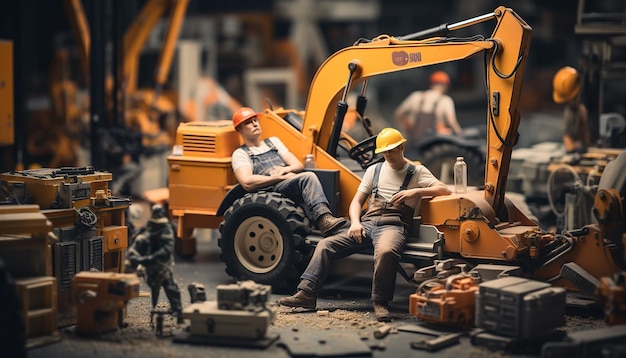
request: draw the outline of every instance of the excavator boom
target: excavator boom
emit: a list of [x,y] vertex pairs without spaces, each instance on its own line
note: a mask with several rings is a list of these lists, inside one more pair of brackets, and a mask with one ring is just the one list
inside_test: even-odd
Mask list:
[[[380,36],[369,42],[357,44],[335,53],[323,63],[315,75],[309,93],[302,130],[315,132],[317,145],[332,153],[340,134],[343,118],[336,115],[334,104],[345,102],[346,94],[356,85],[373,76],[465,59],[478,53],[487,52],[486,82],[488,87],[487,156],[485,183],[485,198],[498,214],[502,212],[508,167],[512,147],[516,139],[520,116],[517,108],[532,30],[512,9],[499,7],[491,13],[451,25],[443,25],[437,28],[402,37]],[[493,19],[497,22],[491,37],[483,39],[451,40],[441,37],[412,40],[419,37],[435,35]]]

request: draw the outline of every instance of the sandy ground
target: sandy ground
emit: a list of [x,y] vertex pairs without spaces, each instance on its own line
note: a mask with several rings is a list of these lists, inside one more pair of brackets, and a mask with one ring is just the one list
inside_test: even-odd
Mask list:
[[[124,328],[94,336],[85,337],[74,334],[75,326],[71,325],[59,329],[60,339],[53,343],[31,348],[28,352],[29,357],[77,357],[90,356],[113,357],[131,356],[136,357],[193,357],[200,356],[223,357],[236,357],[252,355],[256,357],[286,357],[294,355],[281,342],[281,337],[298,334],[303,342],[319,342],[311,350],[311,355],[332,356],[323,352],[331,352],[342,344],[342,339],[354,339],[368,349],[366,356],[383,357],[414,356],[418,352],[410,348],[410,343],[420,337],[415,334],[398,331],[398,327],[409,325],[423,325],[418,319],[408,314],[408,297],[416,289],[398,276],[394,300],[389,304],[393,319],[389,324],[391,333],[382,339],[376,339],[373,334],[383,325],[375,320],[369,297],[371,282],[371,257],[357,256],[337,261],[334,271],[317,302],[317,310],[306,311],[273,305],[283,295],[271,294],[271,301],[276,313],[275,320],[268,328],[268,334],[278,335],[279,339],[263,349],[246,348],[241,345],[196,345],[175,343],[172,339],[184,329],[189,322],[177,327],[172,319],[166,317],[162,336],[157,335],[150,323],[151,302],[147,285],[143,281],[140,288],[143,295],[128,302]],[[207,300],[216,300],[216,285],[234,283],[225,273],[223,264],[219,259],[219,252],[214,231],[200,232],[198,243],[198,253],[193,260],[176,259],[175,278],[180,288],[184,307],[190,304],[190,297],[187,287],[191,282],[204,284]],[[578,310],[568,312],[565,325],[559,329],[569,333],[607,326],[597,311]],[[468,337],[462,337],[459,344],[429,355],[437,357],[465,357],[504,356],[504,352],[472,345]],[[325,332],[338,333],[337,341],[327,341],[322,346],[320,335]],[[159,307],[167,307],[168,303],[162,290],[159,301]]]

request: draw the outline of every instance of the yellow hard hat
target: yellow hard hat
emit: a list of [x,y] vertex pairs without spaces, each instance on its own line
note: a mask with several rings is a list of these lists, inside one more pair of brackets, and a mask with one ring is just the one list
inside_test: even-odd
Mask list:
[[234,114],[232,119],[233,125],[236,128],[243,122],[250,118],[251,118],[257,115],[257,113],[252,109],[248,107],[241,107],[241,108],[237,110]]
[[579,75],[577,70],[569,66],[567,66],[560,69],[555,75],[553,79],[553,98],[554,102],[561,104],[569,101],[577,96],[580,90]]
[[375,154],[391,150],[406,142],[407,141],[398,130],[391,128],[384,128],[378,133],[376,140],[376,145]]

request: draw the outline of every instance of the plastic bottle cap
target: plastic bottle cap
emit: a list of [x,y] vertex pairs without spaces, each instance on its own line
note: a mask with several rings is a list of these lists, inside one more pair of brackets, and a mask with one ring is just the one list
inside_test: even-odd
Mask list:
[[455,159],[459,160],[463,160],[464,158],[460,156]]

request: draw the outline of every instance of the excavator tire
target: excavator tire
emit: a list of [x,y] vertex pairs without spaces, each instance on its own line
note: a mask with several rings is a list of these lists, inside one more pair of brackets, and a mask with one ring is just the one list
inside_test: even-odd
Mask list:
[[468,185],[473,186],[482,186],[484,183],[484,156],[479,150],[460,146],[450,143],[438,143],[422,149],[417,159],[431,171],[433,175],[448,184],[454,184],[453,167],[457,157],[462,156],[467,164],[468,172]]
[[247,194],[234,202],[224,215],[224,220],[220,223],[218,244],[221,249],[220,259],[226,264],[226,274],[238,280],[252,280],[260,284],[272,285],[273,292],[287,292],[294,289],[298,282],[300,275],[308,263],[312,249],[303,239],[310,233],[310,222],[303,209],[290,200],[275,192],[256,192]]

